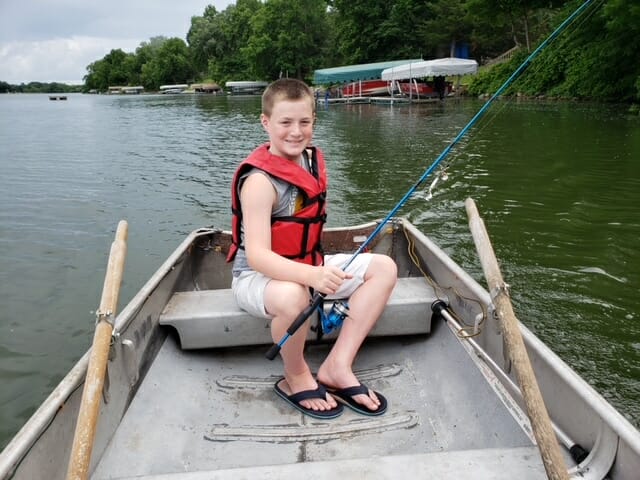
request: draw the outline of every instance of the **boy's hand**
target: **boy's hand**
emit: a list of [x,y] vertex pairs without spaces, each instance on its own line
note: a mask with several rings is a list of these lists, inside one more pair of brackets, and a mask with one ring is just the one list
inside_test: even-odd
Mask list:
[[335,293],[341,285],[345,279],[349,279],[353,277],[353,275],[344,271],[338,267],[332,266],[319,266],[315,268],[315,274],[311,282],[310,286],[315,290],[326,295]]

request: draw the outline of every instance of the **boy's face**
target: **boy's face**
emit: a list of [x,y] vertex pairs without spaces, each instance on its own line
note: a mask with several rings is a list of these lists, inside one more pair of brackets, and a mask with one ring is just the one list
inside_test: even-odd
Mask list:
[[297,100],[287,100],[283,99],[275,101],[270,116],[261,115],[261,123],[269,136],[271,153],[293,161],[298,161],[303,151],[310,143],[312,138],[314,117],[312,105],[309,98]]

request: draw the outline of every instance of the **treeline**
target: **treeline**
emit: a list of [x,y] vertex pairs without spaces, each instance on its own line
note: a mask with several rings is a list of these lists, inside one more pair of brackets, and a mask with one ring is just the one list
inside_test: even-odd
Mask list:
[[[116,49],[88,66],[84,89],[106,90],[109,85],[141,85],[151,91],[163,84],[186,83],[207,79],[220,83],[230,80],[270,80],[286,75],[311,81],[314,69],[344,65],[413,58],[427,59],[468,54],[482,64],[515,46],[522,47],[513,62],[519,62],[584,0],[239,0],[220,12],[210,4],[201,15],[192,17],[187,39],[156,37],[142,43],[132,54]],[[640,97],[640,65],[637,61],[637,53],[640,49],[640,13],[635,0],[596,0],[586,13],[544,52],[513,89],[528,94],[550,94],[569,97],[633,101]],[[504,64],[474,78],[468,90],[473,93],[491,92],[515,69],[514,65]]]
[[0,93],[76,93],[80,92],[84,89],[82,85],[71,85],[55,82],[45,83],[47,82],[34,82],[17,84],[10,84],[4,81],[0,81]]
[[152,38],[147,42],[142,42],[134,53],[126,53],[120,49],[111,50],[105,57],[90,64],[87,68],[87,74],[84,78],[86,91],[106,91],[109,86],[143,86],[149,90],[157,90],[161,84],[178,84],[192,82],[198,76],[192,59],[193,55],[186,43],[180,38],[168,38],[160,36]]

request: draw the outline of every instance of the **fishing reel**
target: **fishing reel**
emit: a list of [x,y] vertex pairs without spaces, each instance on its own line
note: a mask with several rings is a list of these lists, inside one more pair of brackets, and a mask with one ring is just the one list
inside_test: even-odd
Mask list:
[[321,321],[322,334],[328,334],[340,328],[344,320],[349,315],[349,308],[347,303],[343,301],[335,301],[327,315],[325,314],[323,308],[319,306],[319,313]]

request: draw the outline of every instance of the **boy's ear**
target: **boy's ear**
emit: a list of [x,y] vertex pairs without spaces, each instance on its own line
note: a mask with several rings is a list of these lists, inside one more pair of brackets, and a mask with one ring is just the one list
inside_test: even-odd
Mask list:
[[267,130],[268,125],[269,121],[269,116],[268,118],[265,114],[261,114],[260,117],[260,122],[265,130]]

